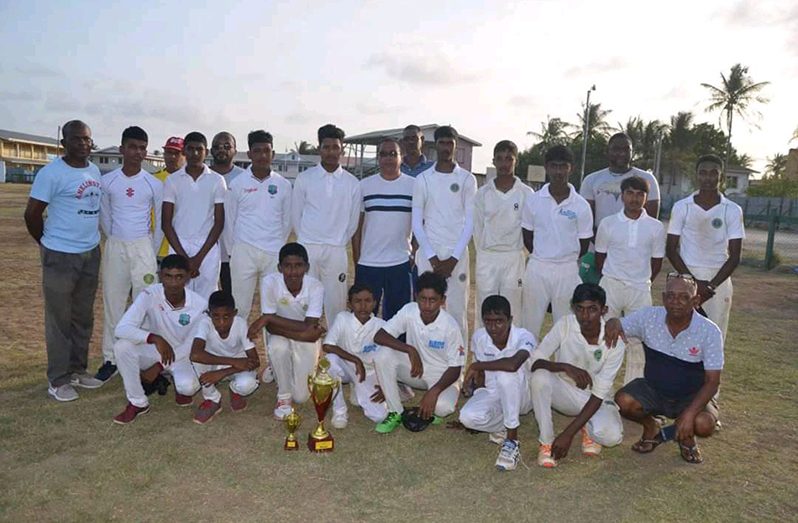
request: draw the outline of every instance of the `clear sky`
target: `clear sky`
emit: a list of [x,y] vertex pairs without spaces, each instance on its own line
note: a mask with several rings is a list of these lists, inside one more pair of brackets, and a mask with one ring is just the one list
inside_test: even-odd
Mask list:
[[755,159],[755,167],[762,168],[767,156],[788,151],[788,142],[798,123],[798,4],[795,0],[725,1],[551,1],[525,2],[337,1],[147,2],[2,0],[0,8],[0,128],[54,136],[58,125],[75,117],[88,122],[100,147],[118,144],[122,129],[137,124],[149,131],[152,149],[159,148],[168,136],[199,129],[209,137],[221,129],[233,132],[244,151],[247,131],[261,127],[273,132],[278,152],[301,140],[313,141],[320,124],[335,122],[350,135],[414,123],[448,123],[485,145],[475,152],[474,171],[484,172],[496,141],[509,138],[525,149],[534,142],[527,134],[549,116],[575,122],[589,85],[597,84],[592,100],[611,110],[611,123],[625,122],[630,116],[666,120],[678,111],[694,111],[698,121],[718,122],[718,115],[704,113],[708,93],[699,83],[720,84],[720,74],[738,62],[748,66],[754,80],[771,82],[764,92],[771,102],[759,108],[761,119],[735,120],[734,146]]

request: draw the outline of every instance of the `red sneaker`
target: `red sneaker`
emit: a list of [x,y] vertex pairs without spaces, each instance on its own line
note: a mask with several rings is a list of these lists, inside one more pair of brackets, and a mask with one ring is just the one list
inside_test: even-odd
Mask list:
[[221,409],[221,404],[213,402],[210,400],[204,400],[197,410],[194,417],[194,422],[198,424],[204,424],[212,420]]
[[231,393],[230,400],[230,407],[233,412],[239,412],[245,410],[247,407],[247,403],[246,399],[242,396],[236,393]]
[[175,393],[175,400],[177,405],[181,407],[186,407],[192,405],[193,401],[193,396],[189,396],[177,393]]
[[124,411],[118,415],[113,418],[113,422],[117,424],[124,425],[133,422],[138,415],[147,413],[150,409],[149,405],[142,407],[137,407],[130,403],[128,403]]

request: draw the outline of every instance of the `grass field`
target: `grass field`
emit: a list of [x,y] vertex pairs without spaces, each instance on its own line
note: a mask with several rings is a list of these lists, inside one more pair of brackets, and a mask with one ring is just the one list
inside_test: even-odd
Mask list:
[[[521,418],[522,457],[531,467],[498,474],[493,467],[497,449],[487,438],[437,426],[416,435],[403,430],[379,437],[360,413],[351,408],[349,428],[335,431],[337,450],[329,455],[282,451],[284,427],[271,419],[276,386],[264,386],[251,398],[249,410],[234,415],[227,409],[206,427],[191,423],[192,411],[177,408],[171,394],[153,399],[151,412],[128,427],[115,426],[110,419],[126,405],[119,378],[97,391],[81,391],[81,400],[63,405],[47,397],[40,270],[37,248],[25,231],[22,214],[29,186],[0,185],[0,273],[1,341],[0,354],[0,519],[10,521],[300,521],[427,520],[450,521],[514,520],[519,521],[678,521],[797,520],[798,511],[798,349],[795,341],[798,324],[798,277],[741,268],[735,276],[735,295],[721,398],[723,429],[716,437],[701,442],[706,462],[698,466],[683,463],[674,444],[660,446],[652,455],[640,456],[629,450],[640,431],[628,423],[623,444],[594,459],[583,458],[576,447],[558,469],[544,470],[534,465],[537,429],[532,415]],[[101,299],[98,293],[91,357],[92,371],[100,361]],[[302,438],[312,428],[312,407],[303,405]],[[556,419],[557,428],[564,428],[564,419]]]

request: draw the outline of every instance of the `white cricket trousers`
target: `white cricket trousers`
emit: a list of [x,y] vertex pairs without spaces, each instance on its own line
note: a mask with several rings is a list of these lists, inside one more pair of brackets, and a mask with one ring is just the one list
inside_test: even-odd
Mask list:
[[[712,321],[720,328],[724,342],[725,342],[729,321],[730,312],[732,304],[733,288],[731,278],[727,278],[723,283],[716,288],[714,296],[710,299],[702,304],[702,308],[707,314],[708,318]],[[720,268],[701,268],[687,267],[696,279],[710,281],[717,273]]]
[[539,339],[541,329],[547,308],[551,303],[553,323],[571,312],[571,302],[575,287],[581,283],[579,273],[579,266],[577,261],[557,263],[537,260],[530,257],[524,275],[522,299],[524,312],[521,324]]
[[329,245],[310,244],[305,246],[307,250],[310,264],[308,274],[320,280],[324,289],[324,312],[328,325],[332,324],[338,313],[346,309],[348,285],[348,259],[346,247]]
[[[533,372],[530,380],[533,406],[540,433],[539,438],[540,443],[550,445],[555,440],[555,435],[552,418],[552,408],[567,416],[577,416],[589,399],[591,395],[588,391],[580,389],[562,377],[562,373],[552,373],[543,369],[538,369]],[[585,426],[591,438],[602,446],[611,447],[621,443],[623,436],[623,425],[618,409],[614,402],[605,400],[599,409],[591,418]]]
[[[149,403],[141,382],[140,371],[147,369],[156,363],[162,363],[161,357],[154,344],[138,344],[125,339],[118,339],[114,346],[116,360],[119,372],[121,376],[128,401],[136,407],[146,407]],[[173,348],[175,359],[170,365],[164,365],[164,369],[172,375],[176,392],[183,395],[192,396],[199,390],[200,386],[195,371],[189,358],[192,340],[187,343]]]
[[[230,376],[229,388],[231,392],[244,396],[250,395],[258,388],[257,371],[241,371]],[[208,385],[201,388],[203,398],[218,404],[221,400],[221,394],[215,385]],[[207,372],[230,368],[226,365],[209,365],[197,363],[193,363],[196,373],[198,377]],[[247,358],[246,352],[243,351],[232,358]]]
[[[340,379],[342,384],[349,383],[354,390],[354,395],[358,405],[362,408],[365,416],[370,420],[376,423],[380,423],[386,418],[388,413],[386,402],[375,403],[371,400],[371,396],[375,393],[377,384],[376,374],[373,369],[366,366],[366,379],[360,383],[354,364],[341,358],[334,354],[325,354],[330,363],[329,374],[334,377]],[[333,400],[333,411],[337,414],[347,412],[346,400],[341,389]]]
[[[198,294],[207,300],[212,293],[218,289],[219,276],[221,268],[221,259],[219,246],[217,241],[209,251],[202,263],[199,270],[200,274],[196,278],[192,278],[186,287]],[[181,244],[188,256],[193,256],[198,253],[206,239],[193,240],[180,238]],[[170,254],[174,254],[174,250],[170,247]]]
[[249,324],[249,317],[252,307],[256,287],[259,281],[267,275],[277,271],[278,258],[276,254],[269,253],[244,242],[236,242],[232,248],[230,257],[231,289],[240,316]]
[[498,432],[504,429],[517,429],[520,424],[520,415],[526,414],[533,409],[531,392],[525,371],[518,372],[505,372],[493,371],[496,378],[494,386],[479,388],[460,410],[460,422],[467,428],[484,432]]
[[[428,390],[439,381],[446,368],[434,368],[425,364],[422,375],[419,379],[411,377],[411,366],[409,358],[406,354],[387,348],[379,349],[373,358],[378,382],[383,392],[389,412],[402,413],[404,409],[401,400],[399,382],[403,383],[415,389]],[[460,379],[439,394],[434,414],[440,417],[451,415],[455,410],[460,390]]]
[[[607,276],[603,276],[599,283],[606,293],[608,311],[605,318],[620,318],[638,310],[652,305],[651,288],[645,289],[633,286],[621,280]],[[626,346],[626,359],[624,379],[624,386],[635,379],[643,377],[645,362],[645,356],[641,341],[636,338],[630,338]]]
[[475,311],[477,326],[482,327],[481,307],[486,297],[493,295],[500,295],[508,299],[511,307],[511,313],[519,317],[522,313],[522,298],[524,267],[524,255],[522,251],[511,251],[503,252],[497,251],[477,250],[475,275],[477,291],[477,301],[475,305]]
[[116,340],[114,333],[117,324],[126,310],[129,295],[134,301],[140,291],[157,281],[157,262],[151,238],[147,236],[134,240],[126,241],[111,237],[106,240],[102,255],[102,268],[103,306],[104,316],[102,349],[104,360],[115,364],[114,345]]
[[[454,317],[461,329],[463,340],[469,340],[468,333],[468,324],[467,317],[470,294],[470,268],[469,251],[467,247],[461,259],[457,263],[450,276],[447,280],[447,292],[445,309]],[[425,272],[433,270],[429,260],[419,250],[416,254],[416,262],[418,274],[420,275]]]
[[308,400],[310,394],[308,388],[308,378],[315,370],[321,347],[320,342],[300,342],[276,335],[267,335],[267,350],[278,387],[277,400],[290,399],[296,403],[303,403]]

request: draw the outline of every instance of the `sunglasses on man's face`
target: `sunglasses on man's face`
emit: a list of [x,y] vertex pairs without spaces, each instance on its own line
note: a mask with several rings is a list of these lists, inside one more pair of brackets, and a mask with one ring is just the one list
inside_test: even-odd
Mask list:
[[695,278],[690,274],[681,273],[677,272],[671,272],[667,274],[666,282],[674,279],[681,279],[688,282],[696,283]]

